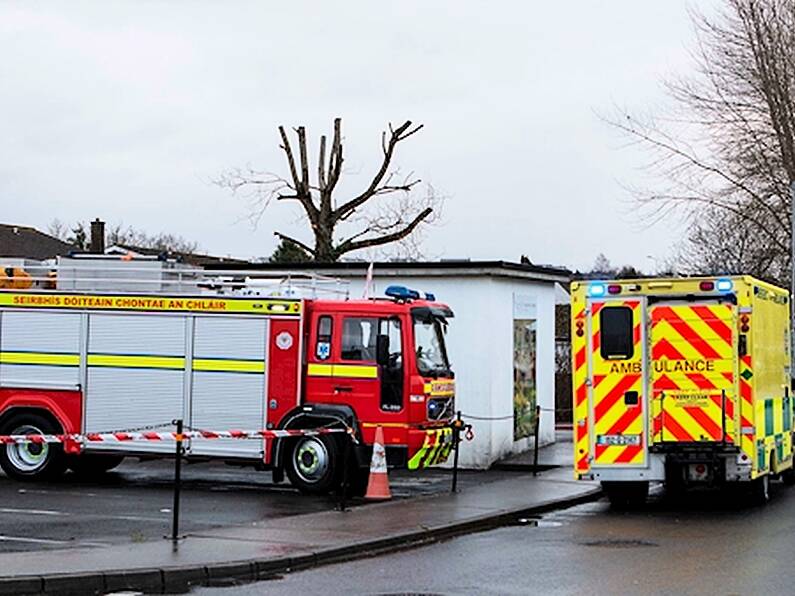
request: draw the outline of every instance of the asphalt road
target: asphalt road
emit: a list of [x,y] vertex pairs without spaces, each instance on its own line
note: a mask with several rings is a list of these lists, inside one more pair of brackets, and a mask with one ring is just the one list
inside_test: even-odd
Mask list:
[[192,596],[238,596],[260,594],[468,594],[645,594],[795,594],[793,559],[795,548],[795,489],[776,484],[772,491],[772,501],[765,507],[748,507],[736,495],[711,492],[691,494],[685,503],[672,503],[657,494],[642,511],[614,512],[605,501],[583,505],[520,524],[395,554],[314,569],[255,584],[222,588],[196,588]]
[[[9,479],[0,472],[0,552],[24,551],[92,546],[99,548],[107,545],[161,540],[171,532],[173,497],[173,461],[139,462],[133,458],[98,481],[81,480],[69,473],[57,482],[23,483]],[[269,473],[215,463],[184,465],[179,533],[186,534],[221,527],[249,524],[264,519],[303,514],[332,509],[338,504],[334,498],[302,495],[287,484],[273,484]],[[398,499],[449,490],[450,482],[449,473],[432,470],[419,473],[390,473],[393,491]],[[507,473],[489,474],[468,472],[462,474],[461,486],[496,479]]]

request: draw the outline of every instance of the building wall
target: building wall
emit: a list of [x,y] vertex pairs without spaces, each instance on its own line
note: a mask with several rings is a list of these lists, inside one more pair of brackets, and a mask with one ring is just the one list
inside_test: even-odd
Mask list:
[[[446,276],[442,277],[423,277],[380,278],[376,270],[373,295],[382,295],[388,285],[400,284],[422,291],[433,292],[438,300],[449,304],[455,313],[448,335],[448,350],[456,377],[457,407],[473,425],[475,440],[461,444],[461,466],[483,468],[509,454],[523,451],[532,447],[532,439],[526,438],[517,441],[513,440],[513,327],[515,294],[523,297],[525,302],[535,302],[537,326],[536,347],[536,373],[537,403],[542,407],[540,437],[541,445],[554,442],[554,405],[555,351],[554,322],[555,293],[554,284],[507,278]],[[351,279],[351,298],[361,297],[364,285],[364,279]]]

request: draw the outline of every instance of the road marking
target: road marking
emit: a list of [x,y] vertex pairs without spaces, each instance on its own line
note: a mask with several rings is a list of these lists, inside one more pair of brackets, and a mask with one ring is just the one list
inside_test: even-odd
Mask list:
[[63,540],[47,539],[23,537],[0,535],[0,542],[16,542],[36,544],[59,545],[69,545],[90,546],[105,547],[110,545],[108,543],[92,542],[76,542],[72,540]]
[[5,508],[0,508],[0,513],[17,514],[37,515],[52,516],[67,516],[72,515],[68,513],[51,510],[25,509]]

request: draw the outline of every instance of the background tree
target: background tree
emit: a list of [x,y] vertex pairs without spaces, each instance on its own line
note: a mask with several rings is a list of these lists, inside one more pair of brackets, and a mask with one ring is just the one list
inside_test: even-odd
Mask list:
[[[306,129],[302,126],[295,128],[296,142],[292,144],[283,125],[278,128],[289,171],[288,178],[266,171],[238,168],[223,174],[215,183],[236,193],[244,193],[250,200],[252,218],[256,223],[273,201],[289,201],[299,204],[312,232],[313,241],[305,242],[276,231],[278,238],[302,249],[315,261],[331,262],[350,252],[384,246],[396,242],[411,242],[421,226],[434,222],[440,213],[441,200],[430,185],[423,194],[415,191],[421,181],[410,174],[404,176],[392,165],[398,145],[422,129],[422,125],[415,125],[409,120],[395,128],[390,124],[387,131],[382,132],[380,165],[366,187],[357,194],[340,199],[335,195],[343,171],[344,151],[341,118],[336,118],[330,147],[325,135],[320,138],[318,158],[315,169],[310,163]],[[315,172],[313,182],[311,172]]]
[[287,240],[282,239],[277,247],[271,255],[268,261],[272,263],[305,263],[312,260],[310,255],[298,245],[294,244]]
[[685,216],[690,225],[682,252],[682,267],[691,272],[720,273],[750,273],[784,285],[789,281],[790,183],[795,180],[795,3],[790,0],[725,0],[723,9],[714,16],[692,14],[697,34],[695,75],[665,83],[674,105],[672,112],[639,119],[624,111],[610,122],[651,152],[650,172],[664,182],[652,190],[632,189],[652,220],[677,212]]
[[[194,253],[199,247],[198,243],[186,239],[178,235],[167,233],[151,234],[124,224],[119,223],[106,226],[106,246],[121,245],[156,250],[169,253]],[[90,226],[89,222],[77,222],[73,227],[69,227],[56,218],[49,224],[48,229],[49,234],[72,244],[83,250],[87,250]]]

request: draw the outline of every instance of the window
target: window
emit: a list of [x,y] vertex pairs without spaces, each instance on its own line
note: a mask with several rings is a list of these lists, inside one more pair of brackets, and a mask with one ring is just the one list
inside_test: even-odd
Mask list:
[[332,336],[333,322],[331,316],[321,316],[318,320],[317,329],[316,348],[315,353],[318,360],[326,360],[330,357]]
[[623,359],[631,359],[634,353],[633,330],[633,313],[630,307],[604,307],[600,312],[600,341],[601,345],[600,352],[602,358],[610,360]]
[[388,366],[391,368],[402,368],[402,350],[401,327],[400,319],[396,318],[381,319],[379,333],[388,337],[389,341],[389,362]]
[[400,411],[403,407],[403,401],[404,375],[402,354],[401,322],[398,318],[380,319],[379,333],[389,338],[389,356],[387,362],[381,369],[381,409],[387,411]]
[[346,317],[343,323],[342,350],[341,356],[343,360],[362,361],[375,361],[376,357],[376,339],[378,328],[378,319],[374,318],[354,317]]

